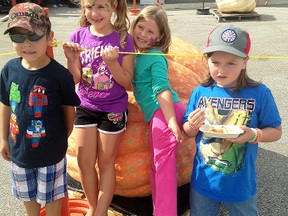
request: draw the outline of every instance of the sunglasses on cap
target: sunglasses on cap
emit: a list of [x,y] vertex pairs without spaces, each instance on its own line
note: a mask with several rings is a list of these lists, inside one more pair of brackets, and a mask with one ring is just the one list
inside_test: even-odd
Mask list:
[[11,34],[9,35],[12,41],[16,43],[25,43],[23,42],[27,39],[32,42],[38,41],[39,40],[45,36],[45,34],[43,35],[38,35],[34,33],[30,34]]

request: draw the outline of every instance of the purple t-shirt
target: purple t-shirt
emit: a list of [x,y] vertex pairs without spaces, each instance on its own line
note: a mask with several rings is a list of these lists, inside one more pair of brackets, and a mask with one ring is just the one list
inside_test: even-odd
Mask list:
[[[134,47],[132,39],[130,35],[127,36],[125,49],[120,46],[120,35],[118,32],[114,32],[108,35],[100,37],[92,35],[89,26],[80,28],[73,32],[70,38],[70,41],[80,44],[85,50],[81,52],[80,57],[82,72],[82,78],[79,84],[77,93],[81,101],[81,106],[93,111],[114,112],[114,113],[123,112],[127,109],[128,100],[128,96],[125,88],[117,83],[114,79],[107,65],[103,60],[99,53],[94,51],[100,51],[108,47],[119,47],[119,52],[134,52]],[[122,61],[125,54],[120,54],[118,60],[119,64],[122,65]]]

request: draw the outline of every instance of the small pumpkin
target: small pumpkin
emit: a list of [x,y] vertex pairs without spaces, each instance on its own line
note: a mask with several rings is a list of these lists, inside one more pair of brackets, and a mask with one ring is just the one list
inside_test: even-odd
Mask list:
[[235,12],[242,13],[247,13],[251,12],[255,9],[256,5],[256,1],[254,0],[216,0],[216,4],[217,6],[219,11],[225,13],[231,13]]
[[[136,102],[130,87],[127,91],[129,98],[128,110],[129,109],[127,129],[124,134],[121,141],[118,152],[115,165],[116,171],[116,187],[115,194],[126,197],[141,197],[151,195],[151,190],[149,180],[151,161],[149,149],[149,124],[144,121],[144,116]],[[171,56],[167,57],[169,62],[169,76],[172,88],[177,92],[181,100],[186,104],[193,89],[198,85],[200,77],[202,73],[202,61],[200,57],[182,56]],[[179,186],[186,184],[190,181],[191,173],[193,165],[193,159],[195,152],[195,140],[190,138],[185,140],[179,144],[177,159],[178,183]],[[69,139],[69,145],[67,153],[67,169],[70,176],[75,180],[80,181],[76,155],[74,144],[74,139],[73,132]],[[177,38],[173,38],[169,53],[184,53],[200,55],[199,50],[189,43]]]

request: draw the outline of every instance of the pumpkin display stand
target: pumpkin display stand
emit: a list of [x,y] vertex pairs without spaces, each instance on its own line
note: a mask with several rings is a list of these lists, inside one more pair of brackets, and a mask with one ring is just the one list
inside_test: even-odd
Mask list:
[[[149,148],[149,123],[144,121],[144,117],[133,95],[131,88],[127,88],[128,98],[128,122],[127,129],[123,135],[116,158],[115,168],[116,172],[116,184],[115,195],[112,202],[111,207],[126,215],[152,215],[152,209],[151,190],[149,182],[149,177],[151,165],[151,158]],[[202,75],[202,60],[200,52],[196,47],[180,39],[173,37],[170,49],[170,54],[167,58],[169,63],[169,69],[168,74],[172,88],[177,92],[182,102],[186,105],[192,91],[199,83],[200,76]],[[178,145],[177,158],[178,201],[178,210],[180,215],[189,208],[189,185],[193,164],[193,160],[196,149],[194,137],[183,141]],[[73,188],[76,185],[77,190],[81,190],[79,171],[77,163],[74,133],[69,138],[69,144],[67,152],[67,169],[69,176],[68,186]]]
[[260,15],[256,12],[254,10],[256,6],[256,4],[255,0],[216,0],[217,9],[212,10],[212,15],[216,17],[216,20],[217,18],[219,22],[230,20],[230,21],[235,20],[241,21],[242,20],[247,19],[251,20],[252,19],[256,19],[260,20]]

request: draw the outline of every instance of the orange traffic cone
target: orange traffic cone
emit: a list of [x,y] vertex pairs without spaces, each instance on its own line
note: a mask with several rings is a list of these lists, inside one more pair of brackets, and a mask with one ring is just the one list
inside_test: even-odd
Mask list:
[[140,14],[138,13],[142,10],[136,7],[136,0],[133,0],[133,8],[130,9],[130,13],[133,15],[135,15]]
[[[71,199],[67,196],[62,199],[61,214],[61,216],[84,216],[87,214],[89,207],[88,202],[85,200],[73,198]],[[46,216],[46,209],[43,207],[40,212],[40,216]]]

